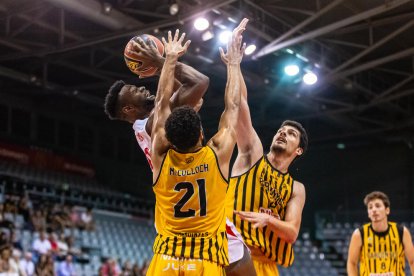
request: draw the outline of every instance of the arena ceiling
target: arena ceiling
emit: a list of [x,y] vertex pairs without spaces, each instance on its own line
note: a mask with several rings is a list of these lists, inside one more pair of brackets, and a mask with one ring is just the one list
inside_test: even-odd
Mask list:
[[[217,40],[202,41],[200,32],[195,31],[192,24],[196,17],[202,15],[214,22],[211,28],[216,33],[223,25],[231,28],[244,17],[251,19],[243,39],[249,42],[255,42],[258,48],[252,56],[245,56],[242,67],[248,86],[253,121],[259,133],[270,142],[275,129],[282,120],[288,118],[300,120],[309,129],[313,141],[323,143],[359,140],[406,141],[409,146],[413,142],[414,124],[414,0],[294,0],[239,0],[151,0],[2,0],[0,4],[0,84],[2,97],[30,99],[43,108],[57,112],[67,112],[87,117],[98,124],[108,123],[102,111],[103,99],[109,87],[117,78],[156,89],[156,78],[138,80],[125,66],[122,53],[126,42],[134,35],[148,33],[161,37],[169,30],[179,28],[187,33],[192,42],[191,48],[182,60],[208,75],[211,80],[202,113],[204,123],[212,127],[216,126],[223,104],[225,69],[219,58]],[[281,69],[286,61],[296,59],[302,66],[317,71],[319,82],[311,87],[306,87],[298,80],[284,77]],[[170,15],[170,6],[177,3],[178,14]]]

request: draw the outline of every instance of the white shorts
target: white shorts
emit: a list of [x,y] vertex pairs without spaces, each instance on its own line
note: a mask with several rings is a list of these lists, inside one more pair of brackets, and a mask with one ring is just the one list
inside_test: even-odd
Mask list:
[[242,237],[232,222],[226,218],[226,229],[228,241],[228,246],[229,262],[230,264],[235,262],[241,259],[243,256],[244,249],[243,248],[245,245],[247,249],[247,247],[244,242]]

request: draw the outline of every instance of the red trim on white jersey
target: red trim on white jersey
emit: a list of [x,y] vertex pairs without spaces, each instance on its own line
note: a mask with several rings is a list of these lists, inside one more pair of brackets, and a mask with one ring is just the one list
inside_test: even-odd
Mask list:
[[153,169],[152,161],[151,158],[151,138],[147,132],[146,129],[146,124],[148,120],[148,118],[147,118],[143,120],[136,120],[133,125],[135,136],[139,145],[143,151],[151,169],[152,171]]

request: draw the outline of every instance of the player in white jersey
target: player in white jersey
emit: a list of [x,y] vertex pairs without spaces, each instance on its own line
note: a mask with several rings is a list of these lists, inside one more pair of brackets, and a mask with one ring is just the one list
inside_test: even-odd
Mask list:
[[[104,109],[109,118],[113,120],[120,120],[132,123],[135,136],[139,145],[144,153],[152,171],[151,152],[151,132],[153,120],[153,111],[155,96],[151,94],[149,90],[142,86],[129,85],[124,82],[119,80],[112,85],[105,99]],[[170,101],[171,109],[178,106],[187,105],[191,105],[197,112],[201,107],[203,102],[202,98],[208,88],[209,82],[209,78],[192,67],[178,61],[175,73],[175,92]],[[244,276],[255,275],[255,273],[248,249],[244,244],[243,240],[233,224],[227,220],[227,234],[229,242],[229,260],[230,264],[226,269],[226,275],[242,275]],[[165,59],[156,51],[142,41],[137,41],[140,43],[135,45],[141,56],[145,54],[147,63],[144,66],[154,66],[161,69]]]
[[136,139],[146,158],[148,162],[151,169],[152,170],[154,169],[153,168],[151,160],[151,151],[150,153],[151,145],[151,138],[149,134],[148,134],[146,130],[146,126],[149,118],[145,118],[147,119],[139,120],[139,119],[134,122],[133,127]]

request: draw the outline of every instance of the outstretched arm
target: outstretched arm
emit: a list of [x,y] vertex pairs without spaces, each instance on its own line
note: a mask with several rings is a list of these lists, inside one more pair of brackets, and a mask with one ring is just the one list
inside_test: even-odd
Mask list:
[[[238,118],[241,94],[240,96],[240,63],[242,59],[245,45],[241,46],[242,40],[242,34],[248,21],[247,19],[243,19],[239,26],[233,31],[232,37],[227,46],[227,80],[225,92],[225,108],[220,119],[218,132],[212,137],[208,144],[215,152],[218,158],[220,168],[224,176],[228,178],[229,172],[229,164],[236,140],[236,134],[235,127]],[[222,56],[224,55],[223,51],[220,47],[220,52]]]
[[175,68],[180,53],[184,51],[188,48],[190,41],[187,41],[182,47],[181,45],[186,34],[182,34],[178,40],[179,34],[178,29],[172,39],[171,32],[168,32],[168,43],[164,38],[162,39],[165,47],[166,55],[166,59],[163,68],[162,68],[159,82],[155,101],[154,114],[154,119],[152,129],[152,149],[151,154],[153,166],[153,180],[155,181],[158,175],[163,156],[169,148],[169,144],[165,136],[164,124],[171,112],[170,103],[170,99],[173,93]]
[[[263,149],[262,144],[252,124],[250,112],[248,104],[247,95],[247,89],[245,81],[240,69],[240,75],[241,99],[240,106],[239,117],[237,121],[236,134],[237,140],[238,154],[232,169],[232,176],[238,175],[242,174],[252,167],[263,154]],[[228,60],[227,56],[223,52],[221,53],[222,61],[226,64],[228,64]]]
[[242,96],[241,100],[239,116],[236,130],[237,136],[237,141],[238,153],[237,157],[233,166],[232,173],[233,176],[239,175],[245,173],[249,169],[262,157],[263,153],[263,147],[261,141],[256,132],[252,124],[251,116],[248,104],[247,95],[247,88],[243,77],[241,75],[241,80]]
[[[170,100],[170,105],[171,109],[184,105],[189,105],[198,110],[201,106],[202,102],[202,98],[207,90],[209,83],[209,78],[205,75],[190,66],[180,62],[177,63],[174,75],[175,79],[174,86],[174,93]],[[153,66],[158,68],[162,68],[165,62],[165,58],[162,57],[157,49],[151,43],[146,43],[140,38],[135,42],[133,44],[133,49],[143,57],[143,62],[142,67]],[[147,132],[151,134],[153,116],[151,115],[147,124]],[[179,53],[179,57],[185,53]]]

